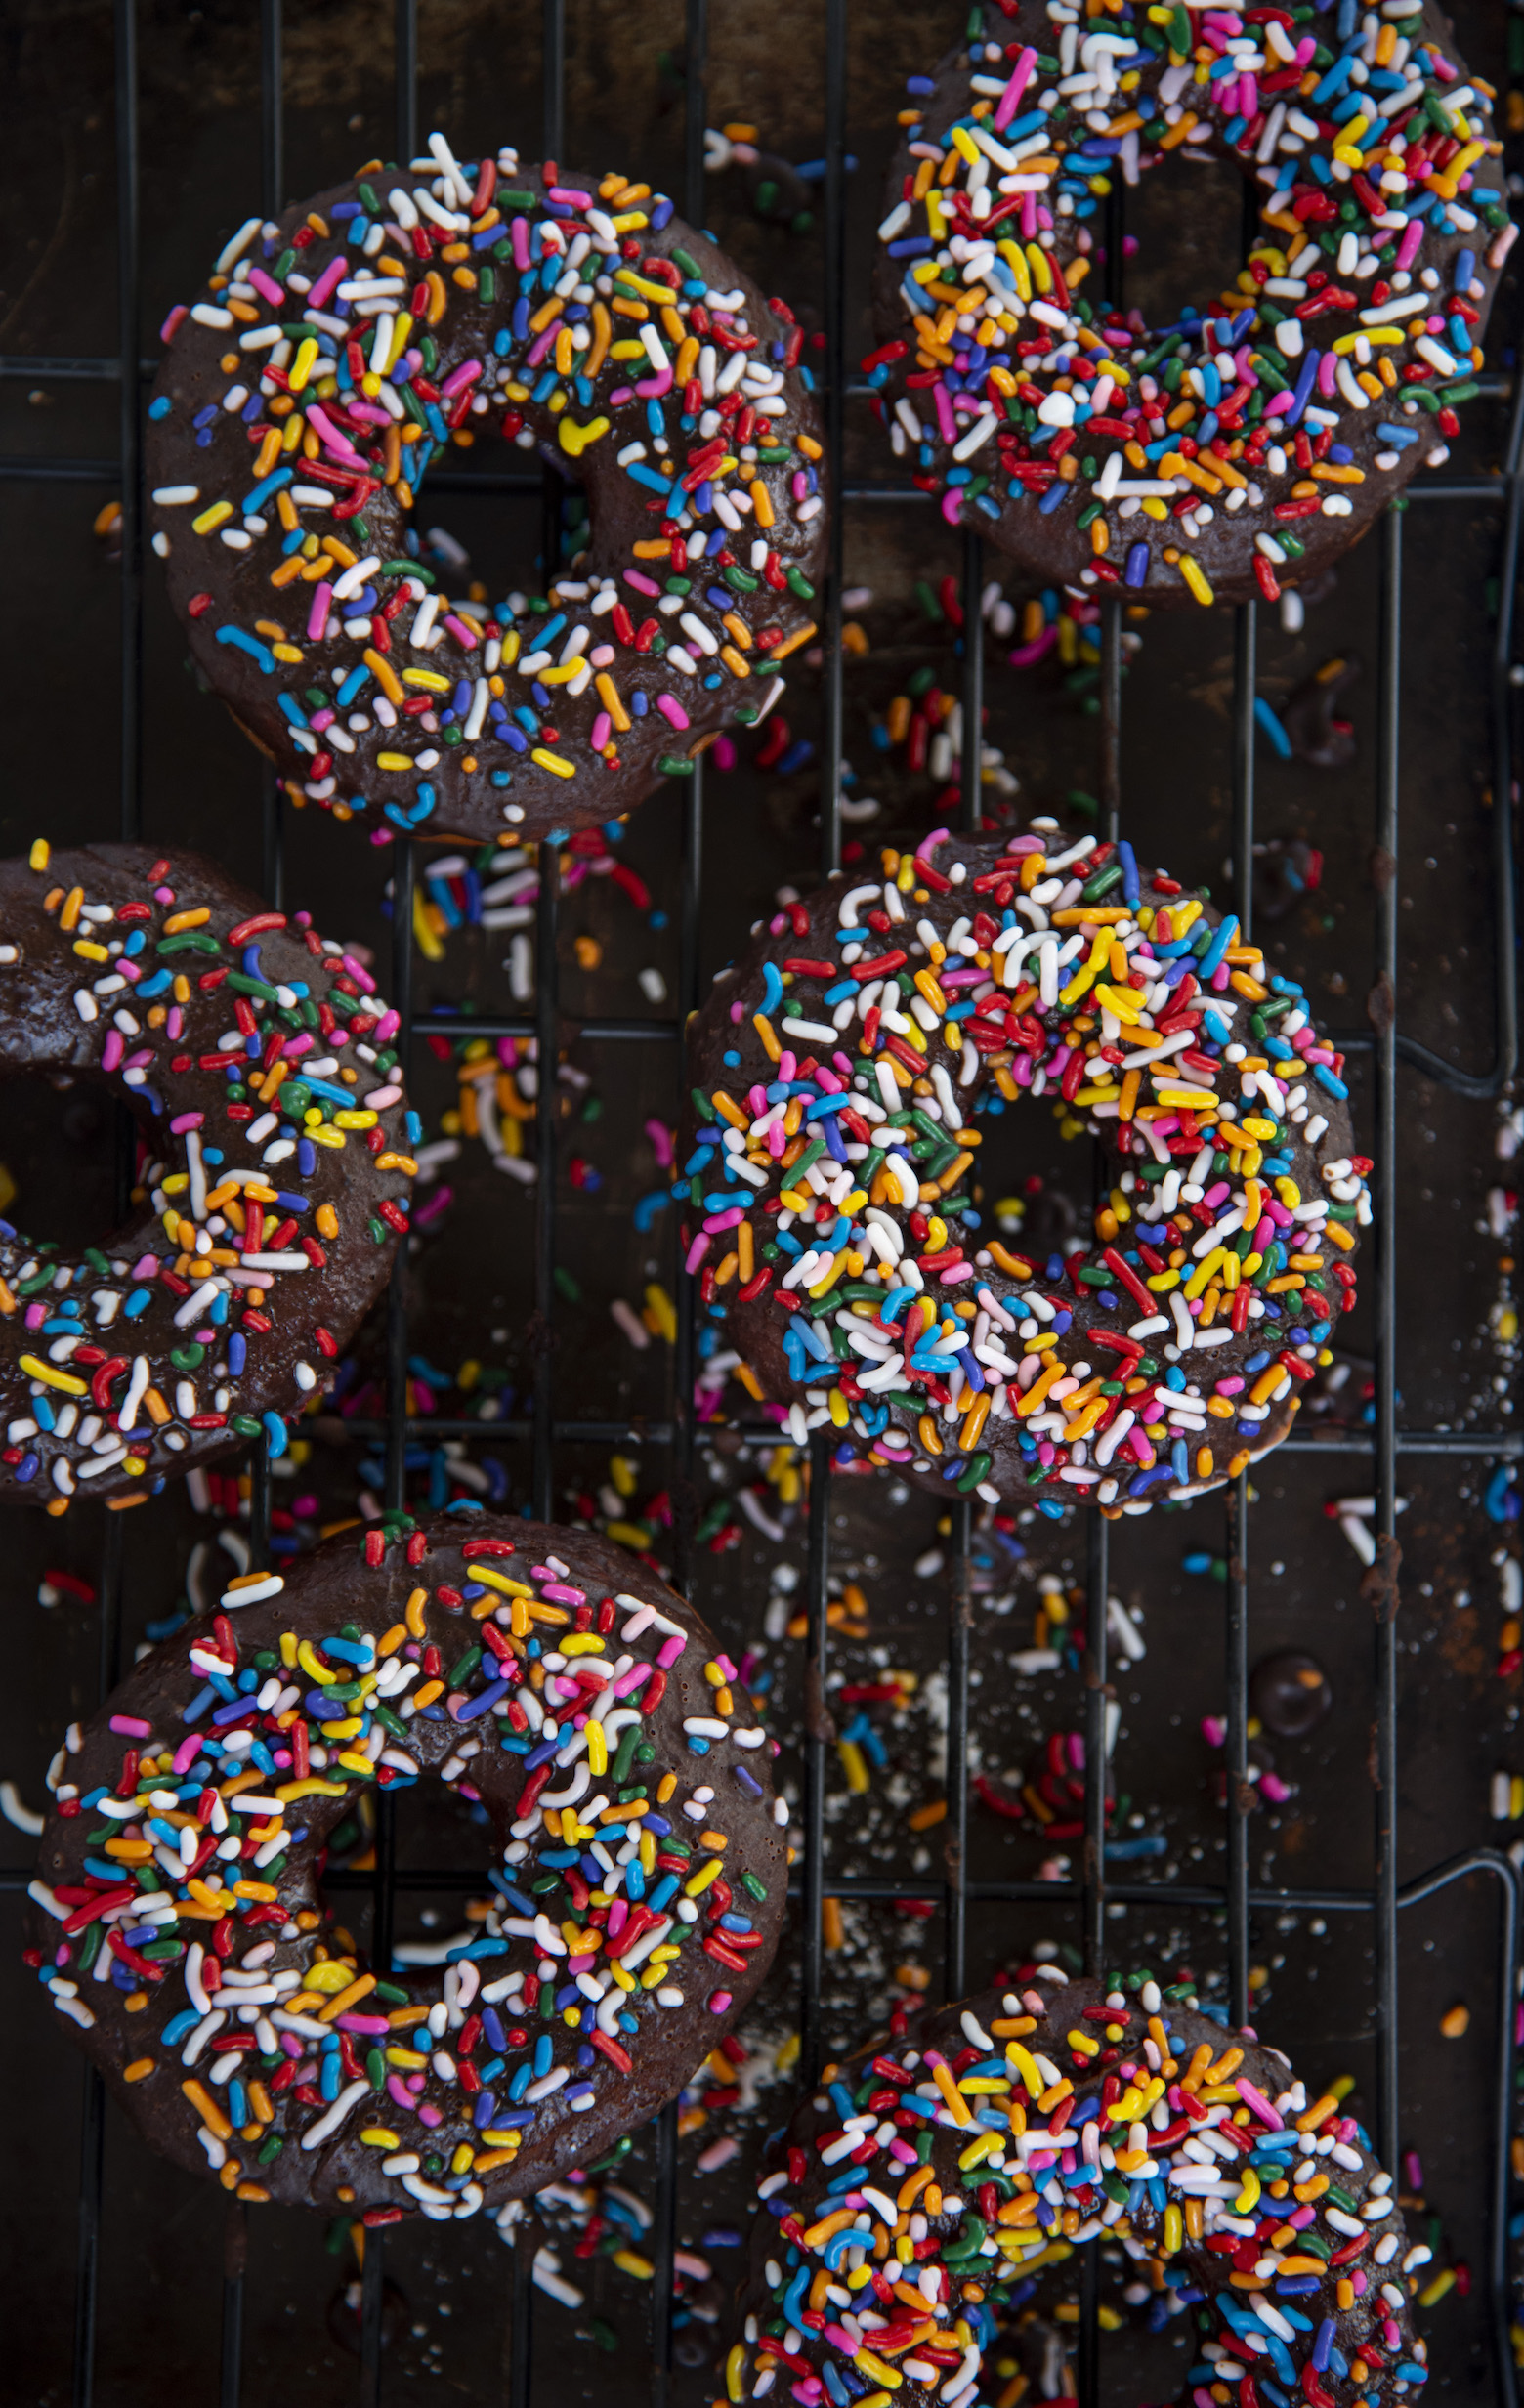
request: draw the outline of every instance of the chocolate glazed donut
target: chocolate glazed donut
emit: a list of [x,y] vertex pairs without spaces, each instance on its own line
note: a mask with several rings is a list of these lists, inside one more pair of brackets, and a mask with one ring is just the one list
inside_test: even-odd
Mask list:
[[59,1514],[75,1493],[127,1503],[264,1434],[273,1456],[386,1283],[406,1217],[419,1122],[405,1108],[392,1012],[361,963],[313,931],[307,915],[269,911],[202,856],[111,845],[55,855],[40,841],[26,860],[0,864],[0,1077],[42,1073],[61,1085],[93,1079],[132,1110],[145,1143],[131,1219],[77,1254],[0,1227],[0,1498],[40,1497]]
[[1424,2345],[1415,2340],[1410,2302],[1427,2247],[1409,2248],[1401,2211],[1364,2131],[1332,2094],[1312,2095],[1282,2053],[1201,2013],[1186,1985],[1162,1990],[1148,1974],[1078,1981],[1045,1964],[1027,1967],[1006,1987],[914,2020],[892,2041],[829,2067],[772,2150],[760,2183],[741,2335],[728,2355],[728,2396],[734,2403],[815,2397],[877,2408],[993,2400],[1001,2328],[1037,2289],[1037,2276],[1086,2241],[1112,2235],[1173,2309],[1191,2301],[1197,2346],[1182,2397],[1204,2403],[1230,2382],[1246,2407],[1387,2408],[1427,2380]]
[[[439,2221],[499,2208],[599,2153],[675,2094],[742,2010],[768,1968],[785,1911],[787,1809],[771,1794],[768,1742],[730,1663],[690,1606],[624,1550],[591,1535],[465,1512],[332,1540],[280,1575],[247,1575],[208,1613],[147,1657],[55,1760],[30,1919],[30,1964],[149,2144],[247,2200],[355,2209],[383,2223],[416,2208]],[[367,1971],[322,1911],[318,1885],[326,1839],[372,1781],[393,1792],[436,1776],[487,1809],[494,1837],[490,1912],[441,1968]]]
[[[1292,7],[1195,9],[1131,6],[1086,18],[1071,0],[1026,0],[999,16],[975,11],[975,36],[910,83],[874,267],[877,352],[866,362],[895,447],[952,523],[972,522],[1042,581],[1124,587],[1150,605],[1247,599],[1315,580],[1457,431],[1456,406],[1475,393],[1481,337],[1515,229],[1508,221],[1490,86],[1469,75],[1432,0],[1408,12]],[[1148,327],[1095,244],[1107,194],[1168,163],[1169,153],[1230,161],[1254,190],[1259,225],[1230,291],[1170,297],[1186,306],[1168,325]]]
[[[1025,834],[978,844],[934,831],[914,854],[884,852],[877,876],[840,875],[760,926],[741,961],[721,974],[688,1034],[692,1103],[680,1181],[686,1264],[743,1385],[785,1412],[795,1441],[823,1426],[840,1431],[837,1464],[880,1463],[992,1502],[1095,1503],[1113,1515],[1221,1485],[1283,1439],[1355,1282],[1348,1260],[1369,1208],[1366,1158],[1353,1156],[1343,1060],[1314,1030],[1300,987],[1275,973],[1205,898],[1163,872],[1140,871],[1129,845],[1063,844],[1049,822]],[[994,1113],[1047,1094],[1069,1134],[1086,1126],[1116,1150],[1116,1183],[1095,1215],[1095,1240],[1037,1260],[991,1236],[968,1189]]]
[[[378,841],[394,826],[509,843],[602,823],[632,810],[665,776],[681,776],[727,722],[756,723],[782,691],[781,663],[814,633],[827,525],[821,425],[792,317],[647,186],[521,165],[511,149],[463,169],[437,134],[433,157],[401,171],[375,163],[267,227],[252,218],[224,248],[201,300],[175,312],[148,419],[154,537],[198,667],[249,735],[278,764],[293,802],[368,816]],[[568,575],[548,561],[546,596],[526,618],[444,599],[409,523],[428,461],[491,430],[584,483],[590,538]]]

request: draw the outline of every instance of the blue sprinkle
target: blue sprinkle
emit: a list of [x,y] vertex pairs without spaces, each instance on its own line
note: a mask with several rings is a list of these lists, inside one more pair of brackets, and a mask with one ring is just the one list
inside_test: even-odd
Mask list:
[[235,648],[250,655],[265,674],[274,673],[276,665],[274,655],[260,640],[233,626],[225,625],[217,629],[215,641]]
[[1269,740],[1278,757],[1284,760],[1291,758],[1292,746],[1279,716],[1265,697],[1255,696],[1254,714],[1256,722]]

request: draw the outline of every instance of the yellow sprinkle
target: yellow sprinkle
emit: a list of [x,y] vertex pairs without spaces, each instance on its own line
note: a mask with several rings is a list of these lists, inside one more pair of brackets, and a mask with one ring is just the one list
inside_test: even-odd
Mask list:
[[1199,564],[1192,555],[1181,553],[1179,564],[1182,575],[1190,591],[1196,600],[1205,607],[1210,605],[1214,599],[1213,591]]
[[574,765],[544,747],[538,746],[532,749],[530,756],[534,763],[560,777],[570,779],[575,775]]
[[88,1391],[86,1382],[44,1362],[34,1355],[27,1354],[20,1357],[20,1368],[28,1375],[70,1395],[83,1395]]
[[41,873],[47,869],[51,859],[51,847],[48,840],[38,838],[32,842],[28,858],[28,866],[35,872]]
[[198,515],[191,523],[193,531],[203,534],[212,531],[233,515],[232,504],[224,500],[220,500]]
[[315,336],[302,340],[288,374],[289,389],[294,393],[304,390],[318,357],[318,346]]

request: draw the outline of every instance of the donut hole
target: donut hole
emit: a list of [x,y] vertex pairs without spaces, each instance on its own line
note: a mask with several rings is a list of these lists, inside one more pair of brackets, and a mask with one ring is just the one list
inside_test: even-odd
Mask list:
[[[1121,209],[1126,236],[1122,287],[1125,311],[1137,310],[1148,328],[1172,326],[1187,308],[1204,314],[1217,306],[1223,294],[1235,290],[1255,218],[1253,198],[1239,169],[1207,150],[1183,148],[1141,175],[1137,186],[1125,188]],[[1098,249],[1107,243],[1106,220],[1098,214],[1089,224]]]
[[[502,1862],[485,1805],[456,1795],[453,1789],[427,1773],[415,1785],[396,1790],[391,1795],[394,1915],[393,1962],[403,1980],[407,1969],[443,1963],[443,1951],[481,1925],[467,1914],[468,1902],[482,1902],[492,1894],[488,1869]],[[329,1835],[318,1903],[367,1956],[372,1946],[378,1791],[369,1787],[359,1794]]]
[[981,1110],[975,1124],[982,1134],[978,1178],[980,1226],[974,1236],[985,1246],[993,1239],[1041,1267],[1056,1253],[1065,1254],[1091,1242],[1092,1151],[1064,1141],[1042,1101],[1025,1098],[998,1114]]
[[119,1216],[117,1186],[117,1128],[126,1136],[130,1122],[114,1106],[106,1081],[83,1075],[42,1072],[7,1077],[0,1116],[0,1214],[28,1235],[45,1229],[53,1251],[64,1256],[101,1244],[101,1231],[111,1229]]

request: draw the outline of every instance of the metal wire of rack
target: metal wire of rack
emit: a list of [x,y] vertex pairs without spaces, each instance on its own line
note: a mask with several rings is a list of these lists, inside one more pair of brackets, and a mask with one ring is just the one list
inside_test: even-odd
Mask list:
[[[1107,1905],[1225,1913],[1232,2020],[1249,2018],[1249,1912],[1285,1909],[1373,1920],[1377,2150],[1394,2168],[1398,2127],[1398,1919],[1475,1874],[1498,1885],[1498,2013],[1487,2285],[1497,2398],[1517,2408],[1505,2263],[1520,1880],[1507,1856],[1482,1847],[1397,1884],[1397,1459],[1406,1456],[1518,1459],[1519,1434],[1398,1428],[1394,1164],[1401,1068],[1480,1105],[1501,1097],[1517,1070],[1511,675],[1524,500],[1524,380],[1515,389],[1502,477],[1418,479],[1409,498],[1425,509],[1460,503],[1500,508],[1499,606],[1490,674],[1495,983],[1491,1062],[1468,1070],[1443,1060],[1396,1027],[1397,877],[1377,885],[1373,1029],[1338,1034],[1343,1049],[1374,1054],[1376,1427],[1287,1441],[1284,1454],[1368,1456],[1374,1468],[1375,1880],[1371,1888],[1254,1887],[1249,1862],[1248,1654],[1251,1509],[1247,1476],[1228,1492],[1224,1674],[1227,1690],[1226,1884],[1121,1882],[1108,1878],[1105,1850],[1110,1524],[1088,1516],[1084,1838],[1079,1880],[974,1880],[968,1873],[972,1503],[953,1503],[948,1594],[948,1836],[942,1883],[946,1994],[965,1987],[968,1909],[976,1903],[1074,1903],[1090,1970],[1104,1966]],[[119,385],[117,460],[0,458],[0,480],[121,480],[119,837],[142,833],[143,637],[142,386],[153,363],[141,361],[137,0],[114,0],[119,351],[109,358],[0,358],[0,375]],[[824,404],[834,513],[824,619],[819,872],[839,867],[844,510],[923,500],[909,484],[844,478],[849,373],[845,355],[847,0],[819,0],[825,36]],[[670,1450],[676,1582],[685,1585],[696,1510],[693,1393],[697,1336],[690,1283],[681,1284],[672,1405],[664,1421],[557,1419],[550,1336],[556,1306],[556,1086],[538,1080],[534,1299],[539,1332],[530,1418],[492,1423],[493,1440],[528,1444],[533,1514],[553,1518],[556,1450],[581,1442]],[[698,994],[704,800],[701,759],[683,799],[677,1018],[567,1020],[557,997],[558,877],[555,848],[541,850],[533,1015],[472,1018],[473,1034],[535,1038],[542,1066],[572,1034],[596,1043],[672,1048]],[[801,2073],[813,2080],[821,2058],[825,1899],[923,1899],[937,1879],[857,1880],[829,1872],[826,1820],[826,1736],[805,1733],[799,1908]],[[1396,868],[1400,835],[1403,515],[1392,512],[1382,526],[1376,845]],[[93,2069],[84,2080],[73,2350],[73,2408],[95,2408],[104,2166],[104,2091]],[[387,1505],[402,1506],[408,1439],[482,1436],[479,1421],[408,1421],[405,1272],[400,1263],[387,1299],[388,1410],[384,1420],[351,1420],[355,1437],[385,1441]],[[1237,610],[1233,712],[1235,908],[1251,931],[1257,611]],[[678,2121],[674,2103],[657,2120],[652,2338],[653,2399],[665,2408],[672,2386]],[[983,544],[974,529],[963,534],[962,830],[980,827]],[[375,1965],[389,1968],[396,1895],[480,1886],[459,1868],[398,1870],[389,1803],[378,1798],[374,1874],[339,1875],[331,1885],[370,1889]],[[828,1668],[830,1441],[812,1436],[806,1641],[810,1689],[823,1695]],[[1099,733],[1101,826],[1115,839],[1122,810],[1122,609],[1103,598]],[[261,190],[268,214],[283,204],[282,0],[260,0]],[[399,1051],[460,1024],[411,1009],[413,845],[394,845],[392,996],[400,1016]],[[686,0],[685,211],[703,221],[707,0]],[[230,2201],[224,2262],[219,2408],[238,2408],[243,2395],[244,2209]],[[516,2246],[501,2370],[508,2408],[529,2408],[535,2394],[530,2247]],[[543,151],[559,159],[566,136],[566,0],[541,0]],[[385,2235],[366,2236],[360,2319],[360,2408],[380,2408]],[[98,1679],[103,1696],[120,1676],[123,1523],[112,1516],[102,1543]],[[418,0],[395,0],[396,146],[402,159],[418,148]],[[545,559],[556,558],[561,485],[509,471],[442,471],[432,489],[543,494]],[[1081,2248],[1078,2387],[1081,2408],[1099,2397],[1099,2244]],[[266,779],[263,855],[267,895],[277,903],[283,882],[280,788]],[[271,1486],[267,1459],[251,1457],[251,1562],[268,1562]],[[121,1149],[123,1202],[132,1152]],[[1121,258],[1120,211],[1109,247]]]

